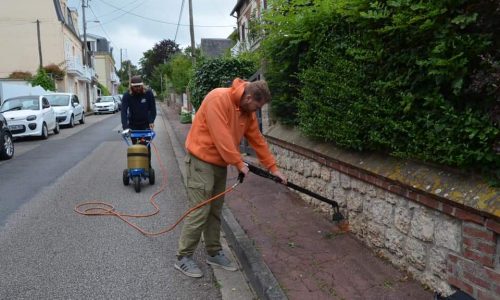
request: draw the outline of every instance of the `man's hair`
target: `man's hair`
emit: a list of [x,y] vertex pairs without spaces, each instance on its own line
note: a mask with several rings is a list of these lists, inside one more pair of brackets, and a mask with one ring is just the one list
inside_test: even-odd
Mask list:
[[244,92],[246,94],[250,94],[256,101],[261,102],[266,102],[266,103],[271,101],[271,95],[267,82],[263,80],[259,80],[257,81],[249,82],[246,86]]

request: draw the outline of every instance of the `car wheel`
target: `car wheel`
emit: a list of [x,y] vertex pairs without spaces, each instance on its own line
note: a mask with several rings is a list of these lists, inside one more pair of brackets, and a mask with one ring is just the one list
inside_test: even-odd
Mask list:
[[154,185],[155,181],[155,170],[152,168],[150,168],[149,173],[149,181],[150,185]]
[[11,159],[13,157],[14,153],[14,145],[12,139],[12,138],[8,133],[4,133],[1,137],[0,142],[0,159],[5,160]]
[[43,139],[48,139],[48,128],[46,124],[47,123],[43,123],[42,128],[42,132],[40,137]]
[[74,115],[71,115],[69,125],[69,127],[73,128],[75,125],[74,119]]
[[79,122],[80,124],[84,124],[85,122],[85,113],[82,112],[82,116]]
[[58,122],[56,122],[56,125],[53,131],[55,135],[56,134],[59,134],[60,130],[60,126]]
[[129,180],[129,174],[128,169],[124,169],[123,172],[123,184],[126,186],[128,186],[130,181]]
[[140,176],[134,176],[133,179],[134,186],[136,193],[139,193],[141,189],[140,182]]

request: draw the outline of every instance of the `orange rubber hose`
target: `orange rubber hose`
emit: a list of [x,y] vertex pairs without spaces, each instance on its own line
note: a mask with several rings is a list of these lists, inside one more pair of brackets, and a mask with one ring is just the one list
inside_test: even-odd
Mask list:
[[117,217],[141,233],[146,236],[157,236],[171,231],[185,218],[193,211],[212,202],[223,195],[233,190],[240,183],[238,182],[224,191],[208,199],[189,209],[171,226],[156,232],[150,232],[143,229],[126,219],[127,217],[132,218],[147,218],[156,215],[160,210],[158,206],[154,200],[159,194],[165,190],[167,182],[167,180],[165,168],[160,158],[156,145],[152,143],[156,156],[159,162],[163,178],[161,187],[150,198],[150,202],[155,209],[153,212],[146,214],[128,214],[117,212],[111,204],[99,201],[87,202],[76,205],[74,211],[81,215],[92,216],[113,216]]

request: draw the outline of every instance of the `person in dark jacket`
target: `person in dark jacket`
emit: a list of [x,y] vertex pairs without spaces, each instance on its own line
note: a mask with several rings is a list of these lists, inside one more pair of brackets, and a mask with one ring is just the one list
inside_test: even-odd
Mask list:
[[122,127],[124,130],[128,128],[135,130],[144,130],[150,128],[154,128],[154,123],[156,116],[156,107],[154,95],[150,90],[145,90],[141,76],[133,76],[130,81],[130,88],[124,95],[122,99],[122,104],[121,117]]
[[[123,96],[122,100],[121,115],[121,121],[123,130],[127,129],[136,130],[140,130],[153,129],[156,116],[156,107],[154,95],[151,90],[146,90],[141,77],[139,76],[133,76],[130,81],[130,89]],[[149,163],[151,168],[151,150],[148,144],[149,156]],[[135,145],[137,141],[133,139],[132,141]]]

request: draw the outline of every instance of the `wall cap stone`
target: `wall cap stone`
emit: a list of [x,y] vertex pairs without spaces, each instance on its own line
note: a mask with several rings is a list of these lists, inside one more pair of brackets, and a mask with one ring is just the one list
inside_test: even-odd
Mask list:
[[[331,144],[315,141],[305,136],[297,130],[277,123],[264,132],[270,143],[286,144],[309,153],[316,160],[321,163],[332,160],[331,164],[342,172],[366,181],[374,181],[386,179],[408,189],[406,197],[417,201],[417,196],[411,194],[412,190],[442,201],[444,205],[451,205],[472,210],[482,216],[491,217],[497,221],[500,219],[500,189],[489,186],[485,180],[478,176],[443,168],[429,164],[408,160],[399,159],[391,156],[367,152],[358,152],[342,150]],[[386,184],[388,190],[397,191],[399,187]],[[476,219],[475,222],[482,223],[481,219]],[[446,213],[454,215],[454,210]],[[433,206],[429,202],[427,206]],[[425,201],[424,197],[419,196]]]

